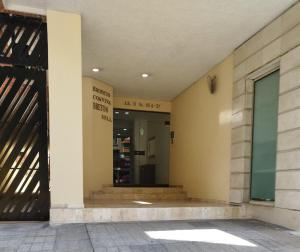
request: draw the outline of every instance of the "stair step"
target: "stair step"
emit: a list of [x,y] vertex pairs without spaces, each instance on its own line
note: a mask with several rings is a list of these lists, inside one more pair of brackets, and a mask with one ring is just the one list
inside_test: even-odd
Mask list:
[[94,192],[91,197],[92,200],[167,200],[185,200],[187,199],[187,195],[183,192],[179,193],[147,193],[143,194],[133,193],[119,193],[121,194],[113,193],[108,193]]
[[146,200],[159,201],[170,201],[187,200],[188,198],[186,192],[184,192],[182,186],[160,187],[122,187],[104,186],[101,191],[92,192],[90,199],[93,200],[108,201],[112,201],[116,200],[120,201],[127,200],[148,201]]
[[112,193],[121,194],[119,193],[126,194],[134,193],[137,194],[144,194],[163,193],[179,193],[183,192],[183,188],[181,187],[109,187],[107,186],[102,188],[101,192],[106,193]]

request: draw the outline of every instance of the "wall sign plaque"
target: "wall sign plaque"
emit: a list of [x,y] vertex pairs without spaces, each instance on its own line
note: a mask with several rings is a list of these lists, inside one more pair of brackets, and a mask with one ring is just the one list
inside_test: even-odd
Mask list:
[[112,117],[110,111],[111,113],[112,108],[111,93],[101,89],[94,86],[93,86],[92,90],[93,104],[93,110],[97,110],[101,114],[101,118],[106,121],[111,122],[112,122]]
[[159,103],[155,103],[139,101],[135,101],[125,100],[124,103],[125,106],[130,106],[142,108],[154,108],[158,109],[160,108],[160,104]]
[[116,108],[120,109],[137,110],[144,111],[163,112],[170,113],[171,111],[171,102],[169,101],[153,100],[149,100],[137,98],[123,97],[114,96],[113,99],[113,107]]

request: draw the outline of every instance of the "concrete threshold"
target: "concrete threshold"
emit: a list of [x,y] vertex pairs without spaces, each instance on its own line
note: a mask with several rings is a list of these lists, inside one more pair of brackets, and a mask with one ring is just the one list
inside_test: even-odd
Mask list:
[[185,201],[181,202],[158,202],[140,201],[106,202],[86,202],[85,208],[54,208],[50,209],[50,222],[52,225],[69,223],[99,223],[120,222],[143,221],[155,221],[178,220],[192,220],[215,219],[229,219],[246,218],[246,210],[244,206],[234,206],[223,204],[218,204],[210,203]]

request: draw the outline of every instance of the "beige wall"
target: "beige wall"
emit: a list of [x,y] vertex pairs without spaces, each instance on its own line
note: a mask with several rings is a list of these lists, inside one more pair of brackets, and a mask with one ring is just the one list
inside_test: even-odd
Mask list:
[[174,100],[172,104],[171,127],[175,134],[174,142],[171,146],[171,156],[170,179],[171,184],[176,185],[183,185],[189,197],[207,200],[228,201],[229,194],[230,154],[231,114],[232,91],[233,75],[233,57],[230,56],[221,63],[211,70],[208,74],[217,76],[218,87],[215,94],[210,94],[207,83],[207,75],[203,76],[202,78],[176,98]]
[[168,101],[148,100],[136,98],[124,97],[114,97],[114,108],[124,109],[135,110],[147,111],[160,112],[171,112],[171,105],[172,103]]
[[50,177],[51,199],[51,207],[83,207],[83,165],[82,114],[82,84],[81,51],[81,19],[80,15],[47,10],[48,39],[49,71],[49,106],[50,112],[49,117],[50,129],[50,164],[51,168]]
[[[88,198],[91,192],[100,190],[104,184],[113,184],[113,121],[113,90],[111,86],[89,77],[83,77],[83,125],[84,147],[84,194],[85,198]],[[94,107],[94,102],[104,106],[109,110],[107,111],[102,111],[101,106],[96,109]],[[98,90],[107,91],[106,95],[92,90],[95,86]],[[105,99],[105,100],[99,102],[99,97]]]

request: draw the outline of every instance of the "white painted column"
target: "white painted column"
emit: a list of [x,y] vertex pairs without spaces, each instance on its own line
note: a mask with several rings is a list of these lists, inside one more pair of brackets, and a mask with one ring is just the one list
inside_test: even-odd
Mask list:
[[49,78],[49,103],[50,113],[49,117],[50,129],[50,179],[51,201],[51,208],[79,208],[83,207],[83,143],[82,120],[82,68],[81,45],[81,19],[80,15],[49,10],[47,12],[48,36]]

